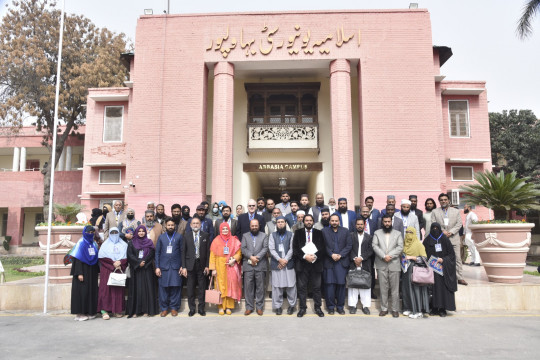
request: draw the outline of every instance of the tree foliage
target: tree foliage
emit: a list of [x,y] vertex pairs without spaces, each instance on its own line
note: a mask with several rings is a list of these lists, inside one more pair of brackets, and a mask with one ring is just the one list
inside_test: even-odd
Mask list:
[[528,0],[523,7],[522,15],[518,21],[518,25],[516,30],[519,38],[524,39],[530,36],[533,31],[532,22],[535,16],[540,10],[540,0]]
[[507,111],[505,110],[501,113],[489,113],[492,158],[492,162],[506,172],[510,172],[515,171],[519,177],[530,177],[533,182],[540,183],[540,122],[531,110],[513,110]]
[[465,193],[465,197],[464,201],[469,204],[486,207],[494,211],[495,220],[510,220],[511,210],[527,210],[531,209],[540,210],[540,206],[537,199],[540,197],[540,186],[527,182],[528,178],[518,178],[516,172],[506,174],[503,170],[497,174],[490,171],[475,173],[476,183],[466,186],[461,186],[459,189]]
[[[61,12],[56,7],[55,0],[16,0],[5,15],[0,26],[0,125],[8,127],[15,132],[21,127],[25,118],[31,118],[38,131],[44,131],[43,145],[51,152],[54,112],[57,62]],[[66,15],[63,41],[61,75],[58,118],[62,127],[57,136],[56,165],[69,135],[74,135],[78,127],[84,123],[86,98],[88,93],[88,88],[99,87],[121,86],[127,78],[127,71],[120,61],[120,54],[126,51],[126,43],[124,34],[115,34],[105,28],[99,29],[88,19],[80,15]],[[44,168],[44,209],[48,204],[51,166]]]

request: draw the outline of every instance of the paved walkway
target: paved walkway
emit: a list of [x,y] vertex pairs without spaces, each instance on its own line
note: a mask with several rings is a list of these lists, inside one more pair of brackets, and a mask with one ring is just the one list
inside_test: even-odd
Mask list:
[[96,320],[76,323],[71,315],[48,316],[18,313],[0,315],[0,331],[3,335],[1,350],[1,359],[50,359],[64,357],[83,359],[106,358],[225,359],[359,359],[366,357],[377,359],[409,359],[442,358],[465,359],[537,359],[540,340],[540,313],[478,313],[450,315],[446,318],[434,317],[413,320],[402,316],[398,318],[358,315],[337,315],[321,318],[311,315],[299,319],[295,316],[265,314],[261,317],[254,315],[247,317],[239,314],[230,316],[210,315],[204,318],[197,315],[192,318],[182,315],[178,317]]

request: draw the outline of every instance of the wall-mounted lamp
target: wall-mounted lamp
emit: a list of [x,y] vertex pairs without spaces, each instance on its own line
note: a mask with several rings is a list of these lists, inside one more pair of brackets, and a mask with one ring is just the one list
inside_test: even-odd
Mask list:
[[144,15],[153,15],[153,9],[144,9]]
[[418,9],[418,3],[410,3],[409,8],[410,9]]

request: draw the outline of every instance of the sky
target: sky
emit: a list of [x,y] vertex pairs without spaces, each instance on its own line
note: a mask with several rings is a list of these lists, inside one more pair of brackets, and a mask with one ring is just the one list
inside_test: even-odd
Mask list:
[[[533,20],[534,34],[525,41],[518,39],[515,31],[525,0],[431,0],[418,1],[419,8],[427,8],[430,12],[434,45],[442,45],[451,47],[454,55],[441,67],[441,74],[446,76],[446,80],[482,80],[487,82],[488,106],[490,112],[499,112],[506,109],[531,109],[540,118],[540,91],[536,88],[540,81],[540,71],[536,71],[540,57],[540,14]],[[181,13],[208,13],[223,12],[352,9],[391,9],[408,8],[410,1],[382,0],[334,0],[330,1],[310,0],[274,0],[266,2],[241,0],[231,1],[219,1],[213,0],[195,1],[170,0],[170,14]],[[138,16],[143,15],[144,9],[153,9],[154,14],[160,14],[167,9],[167,0],[65,0],[66,12],[80,14],[89,18],[99,27],[105,27],[117,33],[124,32],[134,43]],[[9,0],[0,0],[0,17],[5,11],[4,5]]]

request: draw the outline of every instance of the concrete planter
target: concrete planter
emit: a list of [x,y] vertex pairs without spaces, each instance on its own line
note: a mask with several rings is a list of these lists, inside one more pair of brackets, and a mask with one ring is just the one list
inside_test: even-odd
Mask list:
[[472,233],[472,238],[475,242],[478,251],[490,282],[507,283],[520,283],[523,278],[523,271],[526,264],[526,259],[531,241],[531,230],[535,225],[532,223],[510,223],[506,224],[474,224],[470,226]]
[[[72,278],[70,274],[71,268],[71,264],[65,266],[63,262],[64,257],[82,236],[84,226],[52,226],[51,232],[50,253],[49,276],[49,282],[53,284],[66,283],[70,283]],[[42,253],[46,261],[47,243],[47,238],[48,226],[38,226],[34,228],[39,234],[39,245]]]

